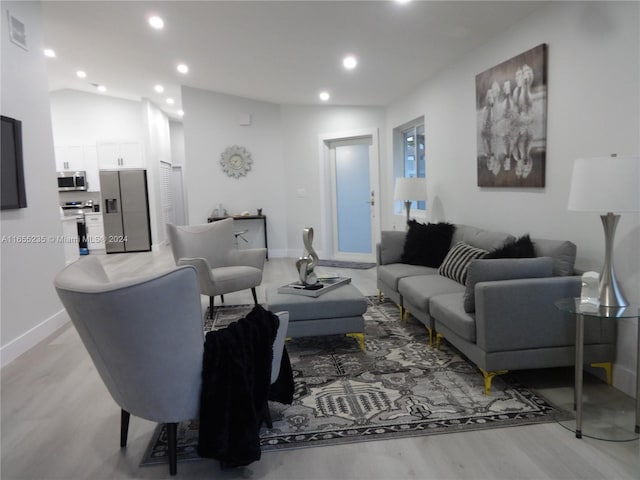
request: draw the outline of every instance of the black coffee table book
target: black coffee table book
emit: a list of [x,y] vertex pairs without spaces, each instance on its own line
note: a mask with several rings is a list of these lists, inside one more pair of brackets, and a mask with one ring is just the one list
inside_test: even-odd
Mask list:
[[300,282],[296,282],[285,285],[278,288],[278,293],[283,294],[292,294],[310,297],[317,297],[327,292],[335,289],[343,285],[349,284],[351,282],[351,278],[347,277],[332,277],[330,278],[326,277],[324,278],[319,278],[319,281],[313,285],[305,285]]

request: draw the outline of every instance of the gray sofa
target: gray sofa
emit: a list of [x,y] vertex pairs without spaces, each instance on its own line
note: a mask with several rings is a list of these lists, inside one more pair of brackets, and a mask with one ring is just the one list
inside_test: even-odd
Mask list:
[[[576,248],[572,242],[532,238],[537,258],[509,259],[474,259],[468,265],[466,283],[462,284],[440,274],[437,268],[402,263],[406,231],[383,231],[377,249],[377,282],[380,300],[383,295],[398,304],[403,318],[411,314],[426,326],[430,335],[430,343],[438,347],[443,337],[477,365],[484,376],[485,393],[489,393],[493,377],[509,370],[533,369],[574,365],[575,351],[575,319],[559,311],[554,305],[555,299],[580,296],[581,280],[574,272]],[[589,318],[585,320],[585,363],[606,368],[607,380],[611,380],[611,363],[615,358],[616,323]],[[488,231],[466,225],[456,225],[451,242],[452,247],[460,242],[489,251],[499,248],[506,242],[515,240],[513,236],[505,233]]]

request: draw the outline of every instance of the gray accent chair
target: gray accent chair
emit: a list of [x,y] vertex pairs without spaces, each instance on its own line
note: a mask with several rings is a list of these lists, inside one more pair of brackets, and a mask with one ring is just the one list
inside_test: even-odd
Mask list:
[[[199,411],[204,340],[202,308],[199,295],[197,270],[191,266],[181,266],[169,271],[148,276],[110,282],[98,258],[86,257],[71,264],[61,271],[54,280],[55,288],[96,368],[113,399],[121,407],[121,448],[126,446],[130,414],[167,425],[170,475],[177,473],[177,423],[198,417]],[[272,384],[278,377],[288,323],[288,312],[279,312],[280,323],[273,347]],[[270,423],[268,408],[265,408],[266,421]]]
[[255,305],[257,302],[256,287],[261,284],[264,264],[267,252],[266,248],[245,249],[239,250],[234,247],[235,240],[233,226],[233,218],[204,224],[184,226],[177,226],[167,223],[167,229],[174,259],[177,265],[192,265],[197,269],[201,294],[209,296],[209,318],[213,317],[214,297],[219,294],[224,303],[224,294],[247,289],[251,289]]

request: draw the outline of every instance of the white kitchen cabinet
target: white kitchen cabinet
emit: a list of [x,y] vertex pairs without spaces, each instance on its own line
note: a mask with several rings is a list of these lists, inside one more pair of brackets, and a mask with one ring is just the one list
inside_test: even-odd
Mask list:
[[85,220],[88,244],[87,246],[90,252],[97,250],[105,250],[104,230],[102,213],[85,213]]
[[101,142],[97,144],[97,152],[99,169],[104,170],[131,168],[144,168],[145,164],[141,144],[137,142]]
[[55,146],[55,153],[56,167],[57,171],[81,171],[85,170],[85,163],[83,149],[82,145],[76,145],[72,146]]
[[86,171],[87,192],[99,192],[100,190],[97,150],[95,145],[59,145],[55,147],[56,171]]
[[79,248],[78,239],[77,220],[73,217],[61,218],[63,235],[62,240],[64,251],[66,264],[70,264],[79,258]]

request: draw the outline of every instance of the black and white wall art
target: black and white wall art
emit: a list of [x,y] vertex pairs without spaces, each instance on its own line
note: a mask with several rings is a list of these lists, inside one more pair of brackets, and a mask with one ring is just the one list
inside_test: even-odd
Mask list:
[[477,175],[478,187],[545,187],[546,139],[547,59],[547,44],[542,44],[476,75],[477,149]]

